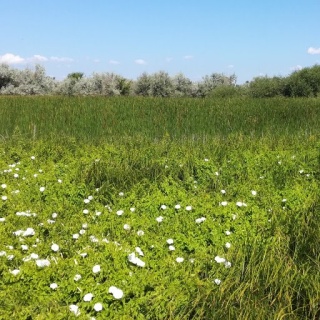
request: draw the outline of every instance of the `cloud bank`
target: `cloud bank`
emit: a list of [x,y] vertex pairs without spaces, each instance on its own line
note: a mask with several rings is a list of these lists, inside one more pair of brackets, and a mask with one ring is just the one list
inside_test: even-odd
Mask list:
[[40,55],[37,54],[30,57],[25,58],[11,53],[7,53],[3,55],[0,55],[0,63],[2,63],[12,65],[22,64],[29,63],[35,63],[52,61],[53,62],[71,62],[74,60],[73,59],[65,57],[54,57],[56,56],[47,57]]

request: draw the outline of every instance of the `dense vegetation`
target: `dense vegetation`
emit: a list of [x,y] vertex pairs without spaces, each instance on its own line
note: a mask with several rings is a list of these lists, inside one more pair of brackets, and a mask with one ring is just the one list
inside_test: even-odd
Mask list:
[[320,319],[320,198],[319,194],[320,172],[320,102],[318,98],[300,99],[250,99],[246,98],[216,99],[121,97],[6,97],[0,98],[0,318],[7,319],[93,319]]
[[285,77],[258,77],[241,85],[236,85],[237,75],[227,76],[223,74],[215,73],[204,76],[200,82],[193,82],[181,73],[171,77],[167,72],[162,71],[151,74],[144,73],[135,80],[128,79],[113,73],[95,73],[88,77],[81,72],[70,73],[64,81],[57,81],[53,78],[47,76],[44,68],[38,64],[34,70],[18,70],[11,68],[3,63],[0,67],[0,94],[7,95],[43,95],[94,96],[98,95],[109,96],[127,96],[178,97],[249,97],[262,98],[282,96],[287,97],[318,97],[320,92],[320,66],[317,65],[297,71]]

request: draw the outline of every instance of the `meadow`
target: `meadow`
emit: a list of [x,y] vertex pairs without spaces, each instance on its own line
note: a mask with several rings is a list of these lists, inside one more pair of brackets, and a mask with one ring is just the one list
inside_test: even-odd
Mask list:
[[0,319],[291,319],[320,319],[320,102],[319,98],[297,99],[255,99],[243,98],[221,99],[114,97],[0,97]]

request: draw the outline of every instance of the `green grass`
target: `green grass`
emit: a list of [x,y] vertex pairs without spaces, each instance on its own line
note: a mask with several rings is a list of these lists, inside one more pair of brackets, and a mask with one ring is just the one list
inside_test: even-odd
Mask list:
[[[0,319],[69,319],[74,315],[68,310],[71,303],[80,307],[80,319],[227,319],[320,319],[320,203],[319,184],[320,180],[319,99],[293,100],[223,100],[114,98],[0,97],[0,219],[0,252],[5,251],[0,257]],[[141,258],[146,264],[143,269],[128,262],[128,255],[136,250],[139,246],[145,254]],[[32,252],[51,262],[50,266],[42,269],[37,267],[34,261],[24,261]],[[125,292],[123,298],[117,301],[108,291],[110,286],[116,286]],[[13,232],[33,227],[36,235],[30,237],[15,236]],[[214,260],[217,255],[232,263],[230,269]],[[93,305],[100,301],[105,309],[95,313]],[[171,237],[174,241],[175,251],[169,251],[167,241]],[[84,294],[94,293],[93,301],[83,302]],[[37,216],[24,217],[15,214],[29,211]],[[92,266],[100,264],[102,272],[93,274]],[[72,237],[82,229],[87,231],[76,240]],[[58,253],[51,251],[52,242],[60,246]],[[94,198],[87,204],[83,201],[91,194]],[[74,281],[75,274],[81,274],[82,280]],[[200,225],[195,221],[202,217],[207,218]],[[19,269],[20,273],[14,277],[10,271]],[[58,283],[56,291],[50,288],[51,283]],[[22,243],[30,246],[27,251],[22,250]],[[185,259],[181,264],[176,261],[177,256]],[[164,217],[161,223],[155,221],[158,216]],[[125,231],[124,224],[130,225],[131,229]],[[140,230],[144,231],[143,237],[136,234]],[[232,245],[228,250],[224,245],[228,242]],[[84,251],[88,254],[86,258],[80,256]],[[221,279],[218,286],[214,279]],[[174,209],[178,203],[182,209]],[[91,236],[99,241],[93,243]],[[116,214],[123,209],[123,215]],[[55,211],[57,218],[51,218]]]

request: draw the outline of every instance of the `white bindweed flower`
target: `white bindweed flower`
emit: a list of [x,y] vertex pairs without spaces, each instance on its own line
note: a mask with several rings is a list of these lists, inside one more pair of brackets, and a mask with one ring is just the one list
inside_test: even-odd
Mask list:
[[88,224],[87,223],[83,223],[82,226],[83,229],[87,229],[88,228]]
[[124,196],[124,193],[123,192],[119,192],[119,196],[122,197]]
[[14,178],[18,178],[19,176],[19,174],[15,173],[14,176]]
[[174,240],[170,238],[166,240],[167,244],[169,244],[170,245],[174,243]]
[[20,270],[19,269],[15,269],[11,271],[10,269],[10,273],[15,276],[19,274],[20,272]]
[[59,182],[57,183],[62,183],[62,180],[60,179],[56,180]]
[[176,248],[172,245],[169,245],[168,249],[170,250],[168,251],[174,251],[175,249]]
[[135,250],[140,256],[144,256],[144,254],[140,247],[136,247]]
[[7,185],[5,184],[1,184],[1,188],[5,189],[6,187],[7,189]]
[[177,263],[182,263],[184,260],[184,258],[182,257],[177,257],[176,260]]
[[251,194],[254,196],[258,195],[257,194],[257,191],[253,190],[251,190]]
[[129,231],[131,228],[129,224],[124,224],[123,228],[125,229],[123,230]]
[[5,220],[5,218],[3,216],[1,219],[0,217],[0,222],[4,222]]
[[29,249],[28,245],[21,245],[21,249],[24,251],[27,251]]
[[53,243],[51,247],[51,250],[55,252],[59,251],[59,245],[58,245],[54,243]]
[[89,212],[89,210],[88,209],[84,209],[83,212],[84,214],[88,214]]
[[228,204],[228,202],[226,201],[224,201],[220,203],[222,206],[227,206]]
[[232,262],[226,261],[225,261],[224,265],[225,263],[225,268],[231,268],[232,264],[230,263]]
[[190,206],[186,206],[186,210],[189,211],[193,210],[192,209],[192,206],[188,205]]
[[167,209],[167,206],[163,204],[163,206],[162,204],[160,208],[163,210]]
[[108,291],[108,293],[111,293],[115,299],[121,299],[123,296],[124,295],[122,290],[114,286],[111,286]]
[[8,199],[7,196],[4,195],[0,198],[4,201],[6,201]]
[[50,261],[46,259],[39,259],[37,260],[36,261],[36,265],[41,268],[50,266]]
[[84,296],[83,300],[86,302],[90,302],[94,296],[92,293],[88,293]]
[[161,216],[160,216],[156,218],[156,220],[159,224],[160,223],[162,222],[164,218]]
[[92,269],[93,273],[98,273],[102,270],[101,269],[100,265],[95,265]]
[[103,212],[97,211],[95,213],[96,216],[100,216],[102,213]]
[[134,252],[128,255],[128,257],[129,262],[131,262],[131,263],[136,265],[140,267],[144,267],[145,266],[145,262],[143,262],[140,258],[136,257],[135,253]]
[[220,285],[221,284],[221,280],[219,279],[215,279],[214,281],[216,285]]
[[206,158],[205,157],[204,161],[207,162],[210,160]]
[[31,259],[35,259],[34,260],[39,258],[38,254],[34,253],[31,253],[30,256]]
[[74,281],[78,281],[82,278],[80,274],[76,274],[74,277]]
[[86,230],[82,229],[79,231],[80,235],[82,235],[86,233]]
[[59,286],[55,283],[51,283],[50,286],[50,287],[52,290],[56,290],[58,287]]
[[55,219],[57,218],[58,214],[56,213],[52,213],[52,218]]
[[35,156],[31,156],[31,158],[30,156],[31,160],[35,160]]
[[96,303],[93,308],[95,308],[93,309],[97,312],[99,312],[103,309],[103,305],[100,303]]
[[80,235],[77,233],[78,234],[73,234],[73,239],[78,239]]
[[206,220],[206,218],[204,217],[200,217],[202,218],[198,218],[194,221],[198,224],[200,224]]
[[221,190],[222,195],[223,194],[226,194],[226,190],[222,189],[224,190]]
[[123,210],[119,210],[115,213],[119,216],[123,215],[124,211]]
[[142,230],[138,230],[137,233],[138,236],[143,236],[144,235],[144,231]]
[[70,312],[74,313],[77,317],[78,316],[80,315],[80,311],[78,306],[77,305],[73,305],[73,304],[69,306],[69,308]]
[[243,202],[238,201],[237,203],[236,201],[236,205],[239,207],[242,207],[243,206]]
[[90,203],[90,200],[88,199],[84,199],[84,203],[86,204]]
[[44,192],[45,191],[45,187],[40,187],[39,191],[40,189],[40,192]]
[[226,259],[222,257],[218,256],[216,256],[215,259],[216,262],[219,263],[225,263],[226,261]]
[[231,231],[227,230],[226,232],[225,230],[225,234],[228,236],[231,235]]
[[33,228],[27,228],[22,234],[22,236],[27,237],[27,236],[31,236],[35,235],[35,232]]
[[133,207],[131,207],[130,210],[132,212],[134,212],[136,209]]
[[175,204],[175,209],[178,210],[182,207],[180,206],[182,205],[178,204],[176,206]]
[[231,246],[231,243],[227,242],[225,245],[225,246],[228,250]]

